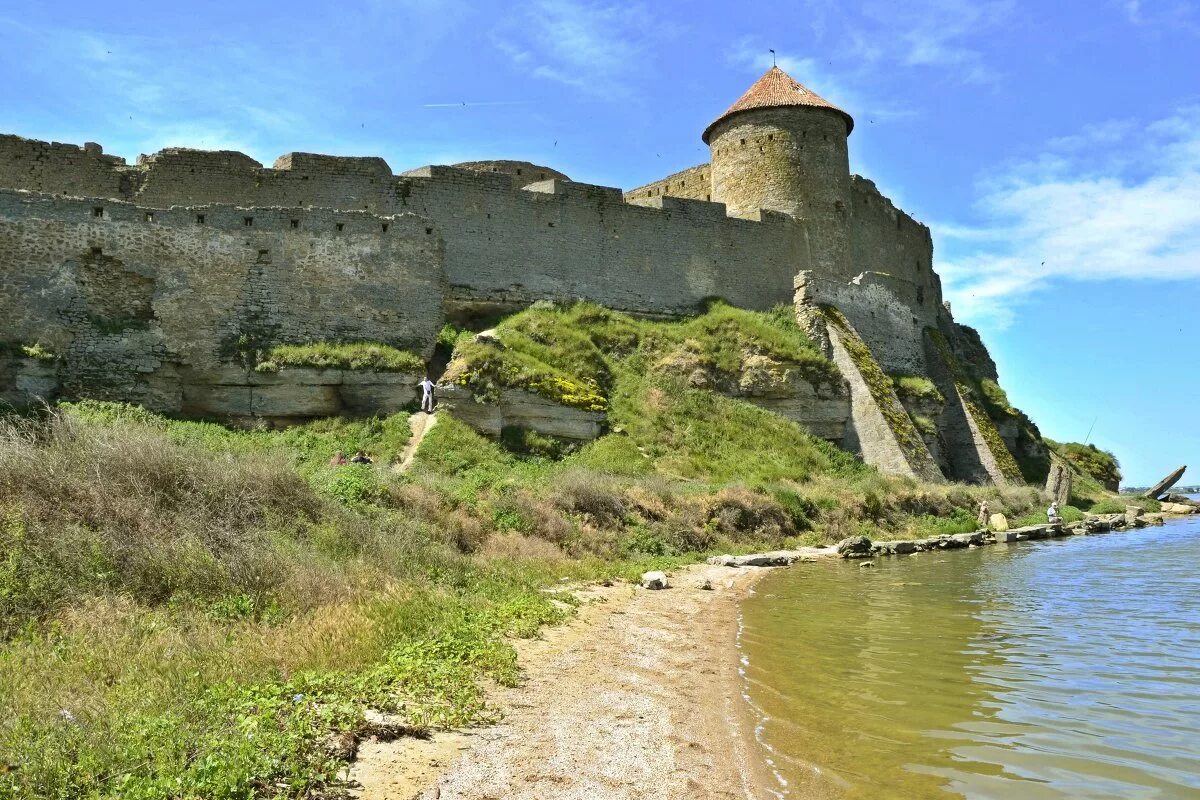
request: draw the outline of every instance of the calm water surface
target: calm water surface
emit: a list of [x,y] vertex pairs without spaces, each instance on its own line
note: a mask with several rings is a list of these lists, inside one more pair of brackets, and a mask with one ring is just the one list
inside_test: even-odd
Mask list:
[[1200,519],[1137,531],[877,560],[874,570],[841,561],[805,565],[769,575],[744,604],[741,640],[747,697],[761,721],[756,734],[778,778],[780,797],[881,798],[1200,798]]

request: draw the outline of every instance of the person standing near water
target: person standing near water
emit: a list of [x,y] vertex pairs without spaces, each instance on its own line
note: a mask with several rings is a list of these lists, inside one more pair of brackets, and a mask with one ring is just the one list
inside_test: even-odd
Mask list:
[[433,393],[434,385],[427,374],[418,385],[422,391],[421,410],[425,412],[432,413],[434,409],[433,406]]
[[978,518],[978,528],[982,530],[986,529],[990,519],[988,502],[986,500],[979,503]]

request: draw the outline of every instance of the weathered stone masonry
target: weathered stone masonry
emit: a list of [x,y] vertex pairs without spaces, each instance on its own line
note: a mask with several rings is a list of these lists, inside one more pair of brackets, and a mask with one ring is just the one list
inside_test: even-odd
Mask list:
[[[91,143],[80,147],[0,135],[0,343],[41,345],[62,357],[58,366],[0,354],[0,402],[57,392],[131,400],[165,411],[235,416],[302,416],[395,408],[395,387],[411,385],[412,376],[383,378],[365,389],[362,375],[293,375],[306,389],[288,396],[285,380],[248,372],[246,353],[278,343],[371,340],[429,355],[444,320],[523,307],[535,301],[586,299],[616,309],[658,317],[694,314],[711,297],[759,311],[795,302],[799,317],[832,356],[844,335],[830,335],[819,308],[835,306],[862,352],[886,373],[944,376],[930,360],[927,331],[939,331],[960,361],[994,377],[994,367],[974,332],[957,327],[943,303],[928,229],[898,209],[868,181],[849,173],[846,140],[854,120],[774,68],[704,132],[713,160],[628,192],[573,182],[560,172],[524,161],[480,161],[452,167],[429,166],[395,175],[384,160],[289,153],[267,168],[242,153],[168,149],[128,164]],[[832,420],[821,410],[822,436],[845,430],[843,443],[888,470],[927,476],[934,459],[951,478],[999,480],[987,450],[960,407],[948,408],[923,432],[929,451],[898,458],[872,429],[903,405],[893,396],[880,401],[849,375],[855,412]],[[805,420],[805,410],[791,407],[788,415]]]

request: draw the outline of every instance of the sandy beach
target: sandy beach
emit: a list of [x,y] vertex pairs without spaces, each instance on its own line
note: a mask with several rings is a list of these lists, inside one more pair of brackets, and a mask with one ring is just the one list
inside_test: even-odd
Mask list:
[[[673,575],[670,590],[650,591],[624,584],[581,591],[585,603],[574,620],[546,631],[541,639],[516,642],[524,677],[518,688],[496,690],[491,700],[505,713],[502,722],[489,728],[438,734],[427,740],[403,739],[391,743],[365,741],[349,774],[362,800],[583,800],[637,798],[648,796],[703,798],[767,798],[770,778],[754,751],[752,724],[742,699],[736,644],[739,599],[766,570],[698,566]],[[713,590],[699,588],[707,580]]]

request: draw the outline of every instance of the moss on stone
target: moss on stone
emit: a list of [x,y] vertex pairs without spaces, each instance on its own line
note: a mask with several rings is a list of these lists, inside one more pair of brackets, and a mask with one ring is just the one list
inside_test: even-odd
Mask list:
[[920,455],[928,452],[925,443],[912,419],[899,401],[891,377],[884,372],[875,359],[866,343],[862,340],[839,310],[833,306],[823,305],[820,310],[825,320],[836,328],[841,335],[842,343],[868,387],[871,394],[910,464],[915,465],[925,460]]
[[0,342],[0,355],[15,358],[26,358],[44,362],[52,362],[58,360],[59,356],[39,343],[28,344],[20,342]]
[[937,427],[933,420],[927,416],[919,414],[911,414],[912,421],[920,433],[924,436],[935,436],[938,432]]
[[[1024,475],[1016,460],[1000,435],[992,418],[980,403],[978,398],[987,396],[977,381],[963,369],[956,358],[943,334],[935,329],[927,328],[927,332],[940,354],[944,363],[949,371],[966,408],[980,434],[986,443],[1002,474],[1007,480],[1019,483],[1024,482]],[[998,391],[1000,387],[992,382]]]

